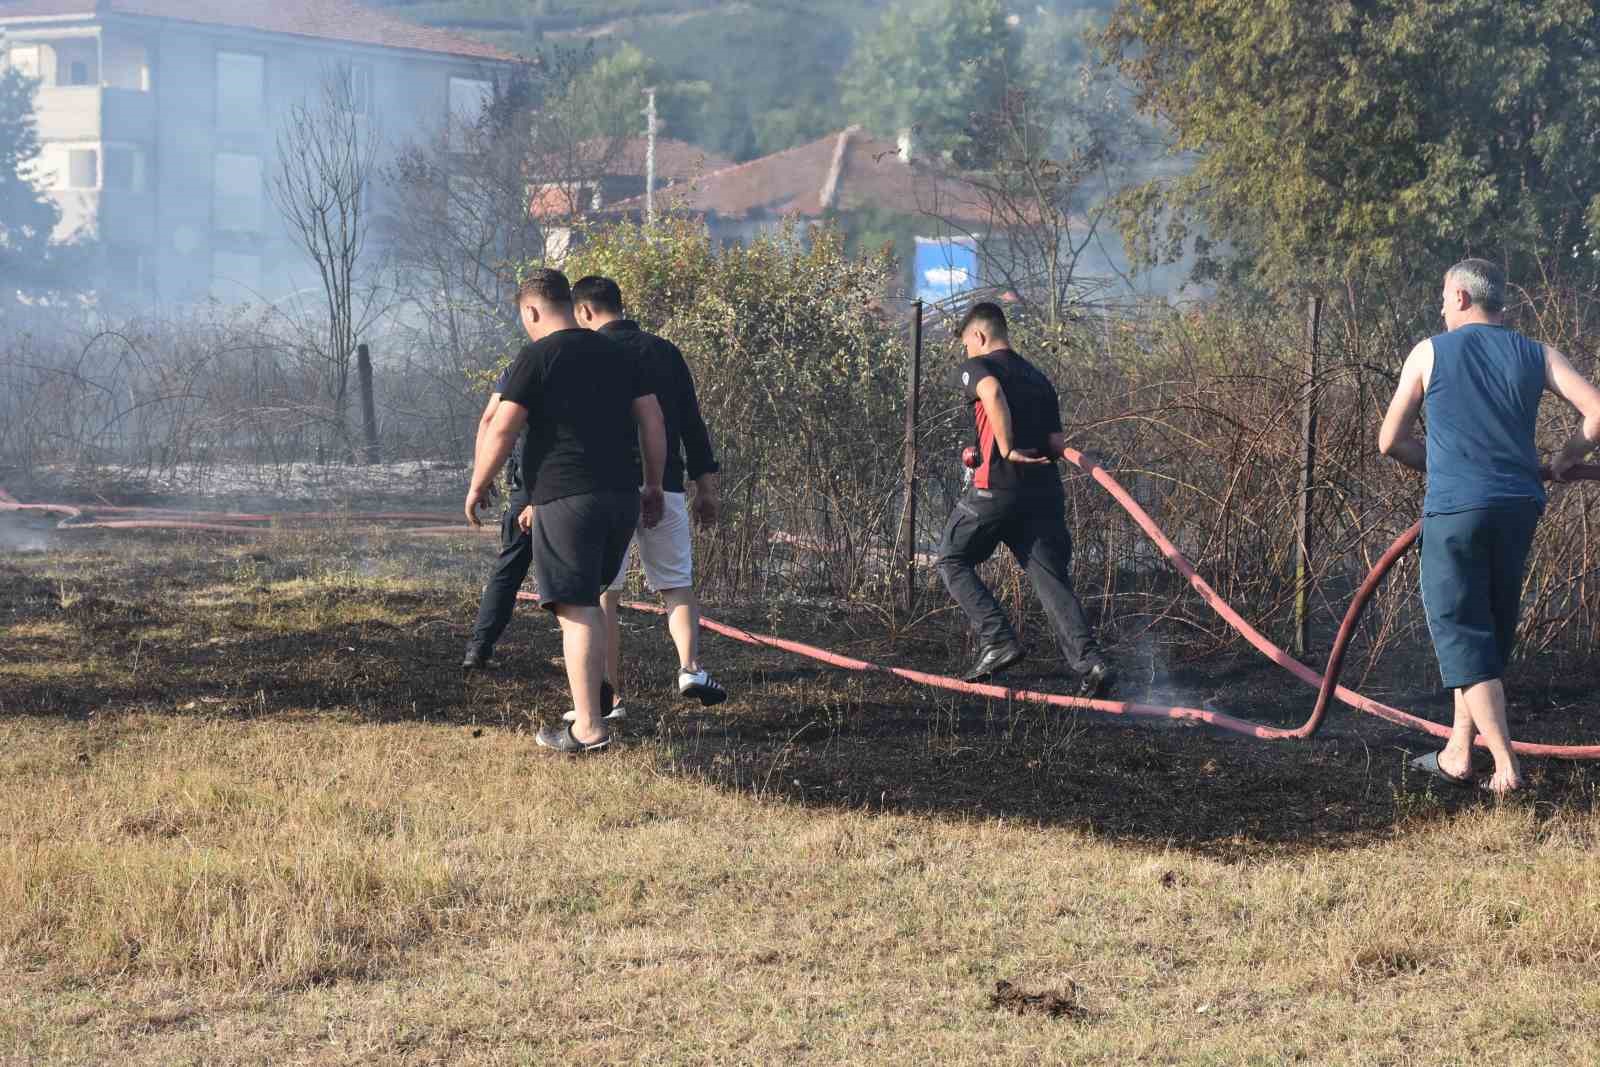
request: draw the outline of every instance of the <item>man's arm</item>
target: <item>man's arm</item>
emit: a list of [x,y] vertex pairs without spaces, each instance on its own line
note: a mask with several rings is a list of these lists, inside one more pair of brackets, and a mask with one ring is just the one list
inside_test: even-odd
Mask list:
[[708,428],[703,418],[692,376],[680,353],[675,353],[679,367],[679,408],[682,420],[680,431],[686,458],[686,471],[690,479],[698,482],[703,474],[719,472],[720,468],[715,458]]
[[708,429],[699,406],[697,393],[692,376],[681,354],[674,349],[680,376],[680,408],[683,422],[680,432],[685,452],[687,477],[697,485],[693,505],[696,516],[702,523],[715,523],[720,509],[719,490],[720,466],[715,457]]
[[1052,462],[1053,458],[1032,454],[1032,450],[1025,452],[1017,451],[1012,448],[1012,426],[1009,406],[998,380],[991,376],[984,378],[977,383],[974,389],[983,406],[989,425],[993,429],[996,448],[1002,460],[1023,464],[1044,464]]
[[664,507],[663,484],[666,450],[664,418],[658,401],[654,394],[646,394],[634,398],[631,403],[632,413],[638,427],[643,467],[644,488],[641,495],[641,525],[652,529],[661,519]]
[[476,443],[474,469],[465,507],[467,518],[475,527],[483,525],[476,512],[488,494],[489,487],[514,445],[518,436],[527,422],[528,410],[520,404],[501,398],[487,426],[481,428]]
[[1403,365],[1400,378],[1380,429],[1378,444],[1380,452],[1415,470],[1426,472],[1426,444],[1415,435],[1415,423],[1423,401],[1426,381],[1431,374],[1433,352],[1430,340],[1425,340],[1414,347]]
[[1600,391],[1572,366],[1562,352],[1552,346],[1544,345],[1547,388],[1563,398],[1581,414],[1582,420],[1575,433],[1552,459],[1552,474],[1557,481],[1564,480],[1568,472],[1583,460],[1600,440]]
[[501,399],[501,393],[497,391],[491,394],[480,417],[475,438],[474,455],[486,432],[492,421]]

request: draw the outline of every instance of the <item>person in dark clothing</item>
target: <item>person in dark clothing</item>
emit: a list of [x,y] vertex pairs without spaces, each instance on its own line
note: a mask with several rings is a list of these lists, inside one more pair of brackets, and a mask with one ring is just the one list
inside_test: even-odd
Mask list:
[[[1458,784],[1473,781],[1471,747],[1480,733],[1495,762],[1484,788],[1504,794],[1524,784],[1508,734],[1502,676],[1514,646],[1526,560],[1545,501],[1535,437],[1539,405],[1546,390],[1559,395],[1583,415],[1581,426],[1551,461],[1552,476],[1561,481],[1600,440],[1600,391],[1576,371],[1560,351],[1503,326],[1506,280],[1502,269],[1482,259],[1467,259],[1445,274],[1441,310],[1446,332],[1418,343],[1407,357],[1379,435],[1379,451],[1425,474],[1420,573],[1422,600],[1444,687],[1454,691],[1454,724],[1444,749],[1416,758],[1414,767]],[[1416,438],[1413,426],[1424,403],[1428,415],[1425,440]]]
[[[685,488],[685,472],[696,488],[692,509],[700,522],[714,522],[718,512],[718,466],[698,401],[692,376],[681,352],[666,340],[641,329],[636,322],[624,317],[621,291],[613,279],[590,275],[573,285],[577,321],[629,350],[653,379],[664,422],[667,454],[663,481],[664,503],[663,521],[653,529],[642,529],[634,536],[647,581],[666,603],[669,630],[681,661],[675,683],[680,696],[711,706],[726,700],[726,691],[701,664],[699,656],[699,607],[693,586],[692,534]],[[626,574],[625,560],[611,579],[601,601],[607,629],[607,682],[616,687],[620,679],[620,602]],[[619,692],[616,704],[606,712],[608,718],[625,718],[627,708]]]
[[[562,729],[542,728],[535,738],[540,745],[573,754],[607,747],[612,735],[601,722],[605,641],[599,601],[602,588],[618,566],[636,526],[654,527],[661,519],[665,434],[653,383],[627,351],[575,323],[569,282],[559,271],[545,269],[534,272],[518,287],[518,311],[532,343],[519,353],[492,421],[480,438],[464,510],[472,525],[481,526],[478,514],[496,474],[526,426],[520,469],[531,490],[531,561],[543,607],[556,615],[562,630],[564,658],[573,700],[573,722]],[[634,451],[636,443],[643,453],[643,489]]]
[[[531,563],[531,537],[518,521],[522,513],[530,504],[530,495],[520,476],[520,441],[505,462],[508,491],[507,506],[501,521],[500,554],[483,589],[476,622],[462,662],[463,670],[484,668],[493,655],[495,645],[510,621],[519,591]],[[499,375],[480,419],[477,436],[479,442],[491,423],[504,393],[511,370],[509,364]]]
[[941,579],[979,633],[978,659],[963,677],[970,681],[985,679],[1021,661],[1026,654],[1002,608],[975,570],[1004,542],[1026,572],[1047,613],[1071,669],[1080,675],[1078,696],[1096,697],[1114,683],[1114,674],[1101,653],[1070,580],[1071,540],[1065,525],[1065,498],[1054,462],[1065,446],[1056,390],[1042,373],[1010,348],[1006,318],[999,305],[985,302],[974,305],[961,322],[960,337],[968,358],[955,370],[955,382],[972,405],[977,433],[978,464],[969,487],[949,517],[936,564]]

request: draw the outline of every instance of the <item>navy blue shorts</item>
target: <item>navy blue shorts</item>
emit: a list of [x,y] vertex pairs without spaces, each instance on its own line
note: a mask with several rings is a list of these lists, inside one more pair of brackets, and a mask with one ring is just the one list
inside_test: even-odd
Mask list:
[[1447,689],[1463,688],[1502,677],[1514,646],[1525,565],[1541,510],[1539,503],[1528,501],[1449,514],[1429,515],[1423,518],[1420,574],[1423,605],[1438,659],[1442,684]]

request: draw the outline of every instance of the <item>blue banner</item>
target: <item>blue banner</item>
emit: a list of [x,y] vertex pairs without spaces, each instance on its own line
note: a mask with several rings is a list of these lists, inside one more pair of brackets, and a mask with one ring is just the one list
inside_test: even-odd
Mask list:
[[915,296],[926,302],[942,301],[979,287],[978,256],[974,241],[970,238],[930,238],[916,237],[913,266],[915,281]]

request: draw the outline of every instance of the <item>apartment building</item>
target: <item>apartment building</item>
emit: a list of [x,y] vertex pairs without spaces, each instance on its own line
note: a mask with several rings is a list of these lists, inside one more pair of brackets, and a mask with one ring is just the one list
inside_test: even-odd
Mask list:
[[307,283],[305,256],[294,246],[270,197],[279,130],[293,106],[317,95],[328,77],[339,81],[349,110],[378,130],[385,145],[440,136],[453,123],[472,122],[516,58],[484,43],[411,23],[346,0],[0,0],[0,29],[6,61],[41,81],[35,104],[41,149],[35,172],[62,209],[59,237],[96,236],[101,250],[97,287],[109,302],[277,299]]

